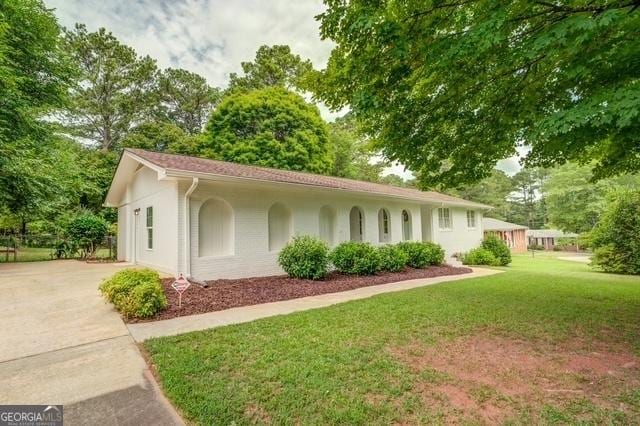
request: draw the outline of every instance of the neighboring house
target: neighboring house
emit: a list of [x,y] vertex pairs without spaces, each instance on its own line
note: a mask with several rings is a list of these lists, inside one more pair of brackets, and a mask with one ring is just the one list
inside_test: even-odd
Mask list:
[[509,248],[514,252],[527,252],[527,241],[525,233],[528,227],[503,221],[497,219],[485,217],[483,220],[483,227],[485,235],[492,233],[495,234],[505,241]]
[[[543,246],[545,250],[553,250],[558,243],[558,239],[563,238],[577,238],[579,234],[571,233],[566,233],[560,230],[550,229],[541,229],[539,230],[529,230],[526,232],[529,245],[534,245]],[[575,250],[578,248],[574,245],[565,247],[566,250]]]
[[393,243],[404,240],[431,241],[441,244],[448,256],[477,247],[482,239],[482,214],[489,206],[437,193],[307,173],[265,168],[185,156],[152,152],[136,149],[124,149],[104,205],[118,208],[118,259],[154,268],[172,274],[182,273],[197,280],[259,276],[283,273],[277,262],[278,252],[293,235],[316,235],[332,246],[347,240],[366,241],[374,244]]

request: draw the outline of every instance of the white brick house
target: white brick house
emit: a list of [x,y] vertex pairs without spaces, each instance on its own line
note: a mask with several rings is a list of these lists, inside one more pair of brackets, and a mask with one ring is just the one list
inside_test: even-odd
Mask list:
[[269,275],[283,273],[277,264],[278,250],[294,235],[313,235],[321,237],[332,246],[347,240],[367,241],[373,244],[393,243],[404,240],[431,241],[441,244],[448,256],[478,246],[483,236],[482,215],[488,206],[437,193],[312,174],[256,167],[192,157],[152,152],[126,148],[121,158],[104,205],[118,208],[118,259],[150,267],[175,275],[179,273],[201,280]]

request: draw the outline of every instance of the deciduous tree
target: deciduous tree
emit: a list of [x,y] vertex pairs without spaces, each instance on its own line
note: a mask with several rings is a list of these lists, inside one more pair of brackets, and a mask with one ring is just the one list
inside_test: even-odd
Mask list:
[[309,104],[300,96],[279,87],[272,87],[246,92],[237,92],[225,97],[213,114],[207,126],[205,139],[199,152],[209,157],[235,162],[270,167],[319,173],[327,173],[331,170],[332,162],[327,127],[315,106]]
[[453,186],[476,181],[488,175],[498,160],[514,154],[516,146],[525,144],[531,147],[526,164],[547,167],[570,160],[595,161],[595,178],[640,169],[640,13],[637,1],[619,0],[590,2],[512,1],[430,1],[419,0],[376,2],[364,0],[325,0],[327,10],[319,15],[322,37],[336,43],[326,68],[312,86],[318,97],[336,109],[349,105],[371,135],[380,140],[386,157],[401,162],[417,172],[425,183]]

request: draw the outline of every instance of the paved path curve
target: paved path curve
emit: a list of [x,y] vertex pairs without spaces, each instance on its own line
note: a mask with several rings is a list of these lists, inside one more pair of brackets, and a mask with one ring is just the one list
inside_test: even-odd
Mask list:
[[63,261],[0,264],[0,296],[3,303],[0,312],[0,404],[64,404],[64,424],[139,425],[166,425],[183,424],[181,420],[158,389],[137,347],[120,317],[99,295],[97,288],[102,279],[123,267],[118,264],[89,264],[73,260]]
[[269,303],[228,309],[221,311],[207,313],[174,318],[166,320],[150,322],[129,324],[128,327],[131,334],[136,341],[141,342],[150,338],[174,335],[194,331],[247,322],[262,318],[329,306],[335,304],[370,297],[379,294],[405,290],[440,283],[491,275],[503,272],[504,271],[484,268],[473,268],[473,272],[468,274],[444,276],[432,278],[411,280],[360,288],[342,292],[325,294]]

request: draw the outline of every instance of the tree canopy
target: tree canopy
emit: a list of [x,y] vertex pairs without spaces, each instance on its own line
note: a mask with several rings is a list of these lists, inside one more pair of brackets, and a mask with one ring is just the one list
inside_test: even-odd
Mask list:
[[197,134],[201,132],[208,119],[211,112],[220,100],[221,96],[221,90],[210,86],[204,77],[186,70],[169,68],[163,71],[159,77],[159,91],[161,115],[189,134]]
[[319,173],[326,173],[331,170],[332,162],[327,128],[316,107],[307,103],[301,96],[277,87],[272,87],[246,92],[237,92],[225,97],[213,113],[206,129],[206,134],[200,152],[208,157],[246,164]]
[[150,116],[157,102],[157,68],[154,60],[149,57],[139,57],[133,49],[120,43],[111,33],[102,28],[95,32],[88,32],[85,25],[76,24],[75,29],[66,32],[66,45],[73,56],[80,70],[80,77],[72,89],[70,106],[65,112],[65,126],[72,135],[91,141],[104,151],[116,148],[131,127]]
[[523,0],[506,3],[483,0],[472,2],[410,0],[401,2],[385,2],[326,0],[327,10],[319,15],[322,37],[336,42],[326,70],[314,79],[312,87],[317,97],[335,109],[349,105],[370,134],[377,139],[387,159],[399,161],[418,173],[424,184],[441,184],[452,186],[476,181],[489,174],[497,161],[514,154],[518,144],[532,147],[526,158],[527,165],[552,166],[570,160],[595,161],[594,176],[601,177],[640,169],[640,11],[636,2],[628,0],[601,2],[532,2]]
[[42,202],[50,199],[59,189],[60,177],[65,171],[56,174],[55,165],[70,166],[65,160],[65,156],[57,151],[51,126],[42,118],[53,109],[64,106],[66,91],[73,74],[69,59],[61,47],[57,22],[51,11],[39,0],[20,0],[12,2],[3,2],[0,8],[0,101],[3,105],[0,109],[0,211],[8,211],[20,217],[22,223],[39,209]]
[[580,165],[573,163],[568,163],[560,167],[550,170],[549,178],[544,183],[546,205],[550,223],[566,232],[582,233],[591,231],[598,222],[607,205],[607,200],[610,194],[625,188],[629,190],[640,187],[640,175],[630,175],[604,179],[597,182],[592,182],[591,165]]
[[245,75],[240,76],[235,73],[230,73],[230,79],[229,90],[247,90],[258,89],[268,87],[280,87],[291,90],[300,86],[302,78],[314,68],[309,60],[304,60],[298,55],[292,53],[289,45],[275,45],[271,46],[263,45],[257,50],[255,58],[253,62],[242,62],[241,66]]

